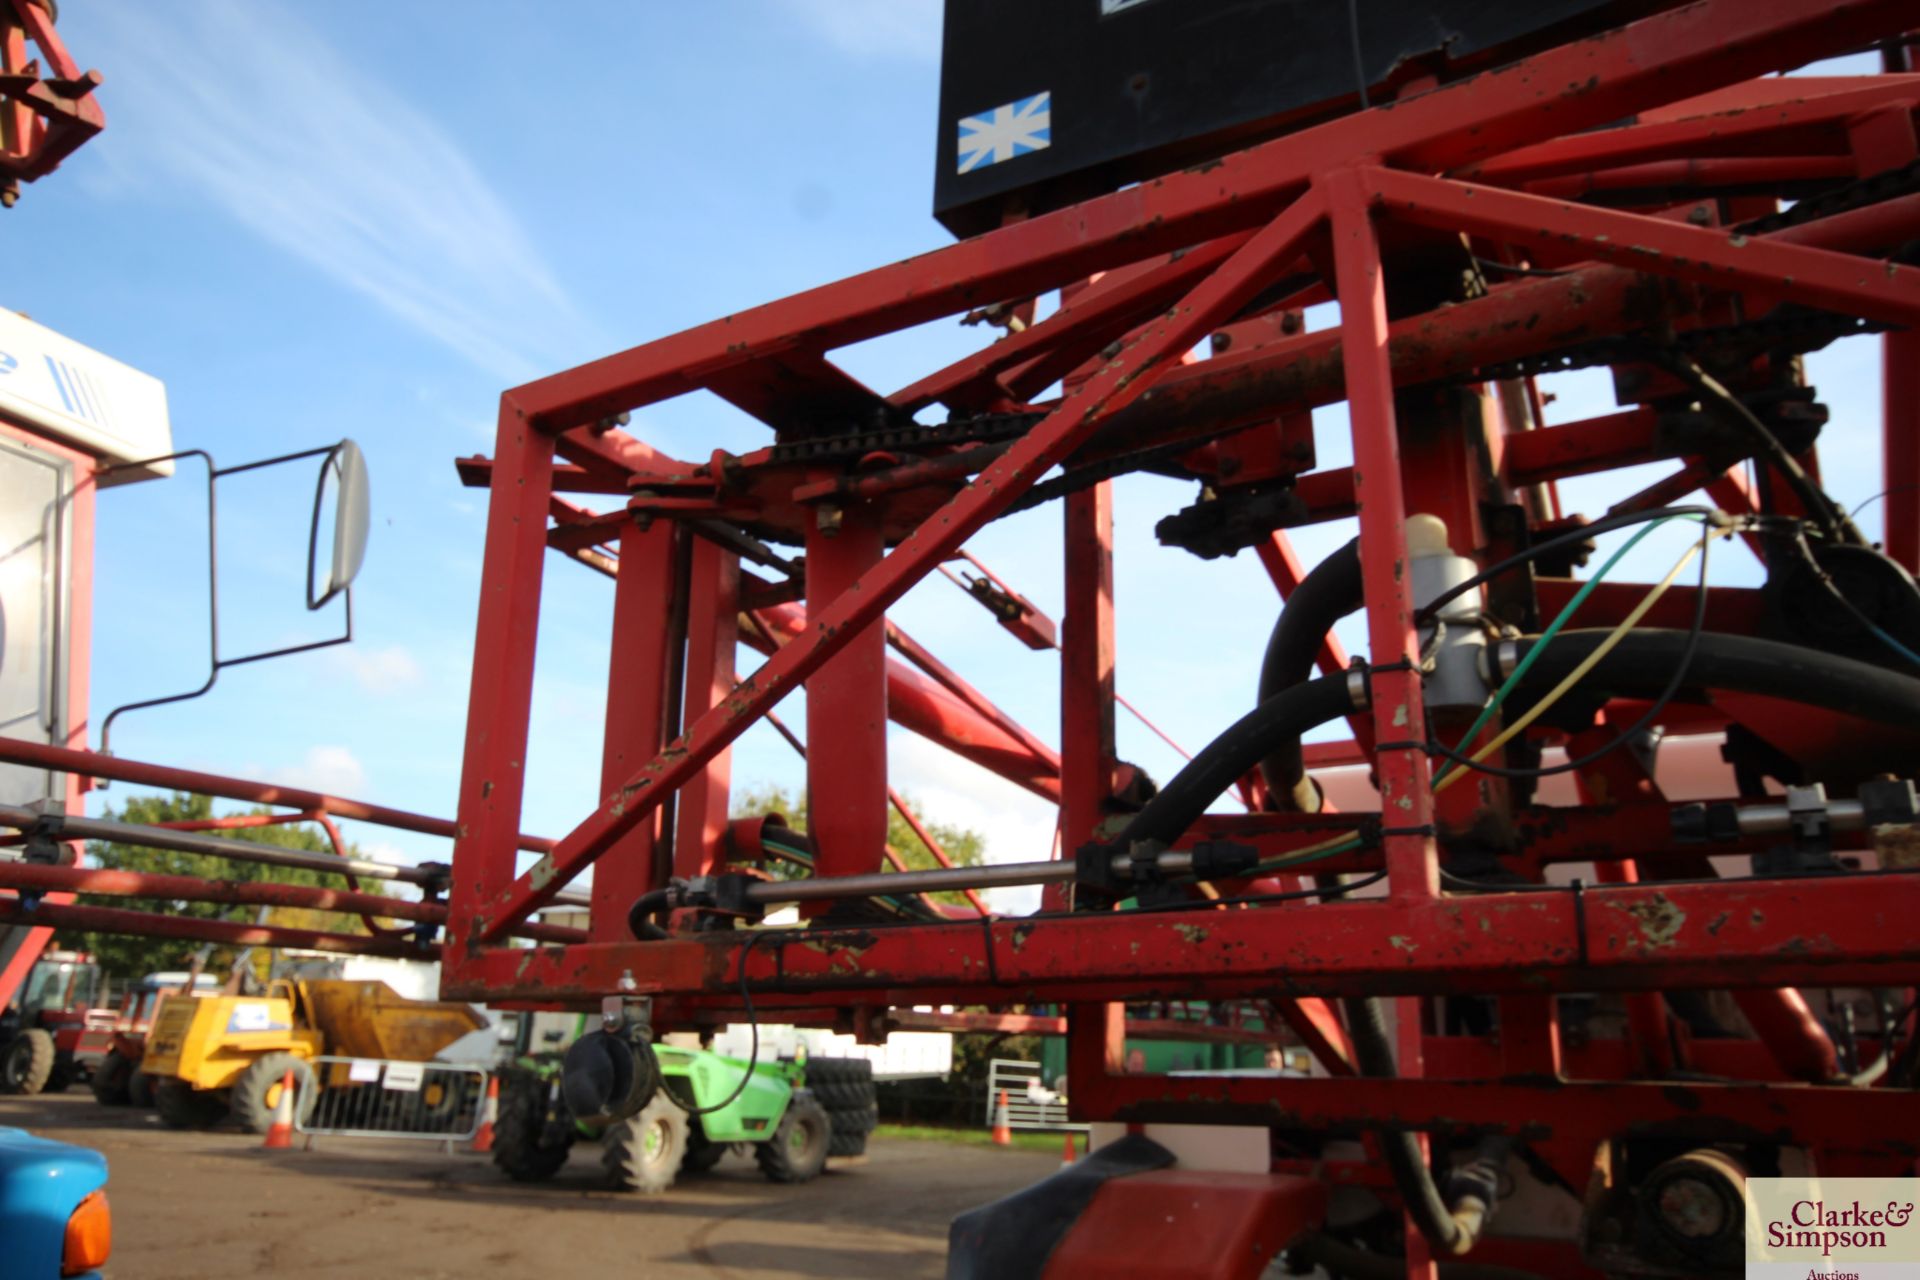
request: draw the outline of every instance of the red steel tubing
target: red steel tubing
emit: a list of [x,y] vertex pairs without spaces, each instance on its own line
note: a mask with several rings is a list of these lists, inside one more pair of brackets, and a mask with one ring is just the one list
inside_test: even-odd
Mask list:
[[[434,902],[412,901],[358,891],[317,886],[203,879],[196,877],[106,869],[53,866],[19,862],[0,862],[0,888],[41,892],[69,891],[107,896],[271,906],[326,911],[444,924],[448,915],[446,905]],[[585,930],[542,924],[527,924],[519,931],[522,936],[545,942],[564,943],[586,941]]]
[[17,902],[0,900],[0,923],[34,925],[216,943],[233,946],[283,947],[339,953],[414,959],[434,957],[440,949],[434,946],[421,947],[395,940],[288,927],[164,916],[149,912],[42,902],[30,910]]
[[[454,837],[458,830],[455,822],[293,787],[258,782],[130,760],[123,757],[32,742],[9,737],[0,737],[0,761],[105,779],[257,803],[287,806],[437,836]],[[515,847],[537,853],[552,849],[553,840],[517,833]]]

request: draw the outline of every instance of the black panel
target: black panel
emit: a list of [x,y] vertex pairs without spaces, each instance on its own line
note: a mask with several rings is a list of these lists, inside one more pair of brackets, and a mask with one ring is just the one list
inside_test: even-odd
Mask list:
[[[1005,210],[1047,211],[1356,107],[1358,80],[1349,7],[1345,0],[1134,0],[1108,13],[1115,0],[946,0],[934,213],[952,232],[967,236],[999,225]],[[1375,92],[1432,71],[1445,79],[1596,29],[1653,6],[1606,0],[1359,0],[1361,65]],[[958,173],[957,122],[1042,93],[1050,94],[1050,138],[1048,147]]]

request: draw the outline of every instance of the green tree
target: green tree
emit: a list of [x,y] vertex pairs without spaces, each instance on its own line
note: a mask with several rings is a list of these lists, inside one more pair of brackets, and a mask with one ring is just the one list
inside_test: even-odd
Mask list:
[[[102,868],[249,883],[268,882],[299,885],[341,887],[340,877],[315,871],[114,842],[95,842],[88,844],[90,865]],[[61,933],[57,944],[91,952],[116,984],[135,980],[149,972],[185,968],[202,944],[178,939],[153,938],[102,932],[66,930]],[[157,912],[174,917],[251,923],[260,917],[258,906],[82,894],[79,901],[86,905]],[[117,812],[108,808],[102,818],[146,825],[183,821],[205,821],[215,817],[210,797],[177,793],[170,796],[131,797]],[[292,823],[212,832],[219,837],[303,851],[333,853],[325,833],[310,823]],[[314,910],[270,907],[266,923],[352,933],[365,932],[359,919]],[[214,946],[203,968],[218,975],[230,968],[237,953],[232,947]],[[264,971],[266,953],[256,952],[255,963]],[[273,810],[259,806],[245,812],[265,815]]]
[[[807,829],[806,795],[791,793],[777,785],[765,784],[743,790],[734,800],[733,813],[738,818],[776,813],[784,816],[790,828],[803,834]],[[910,797],[904,797],[922,824],[956,866],[976,866],[984,861],[985,837],[977,831],[927,820]],[[911,870],[934,869],[941,864],[897,810],[889,806],[887,840]],[[941,902],[964,903],[966,898],[957,892],[928,895]],[[770,870],[783,878],[795,872],[788,864],[774,863]]]

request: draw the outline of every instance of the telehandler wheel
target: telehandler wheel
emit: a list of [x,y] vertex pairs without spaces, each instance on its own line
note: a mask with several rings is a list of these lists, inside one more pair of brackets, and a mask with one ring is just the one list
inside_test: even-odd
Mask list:
[[516,1182],[546,1181],[567,1163],[572,1143],[572,1127],[568,1124],[563,1135],[549,1134],[546,1113],[548,1082],[524,1072],[503,1073],[493,1152],[494,1164]]
[[312,1087],[313,1071],[308,1061],[286,1052],[272,1052],[264,1055],[248,1066],[235,1081],[231,1091],[231,1107],[234,1118],[246,1131],[264,1134],[271,1128],[279,1102],[285,1073],[293,1072],[298,1124],[309,1120],[318,1101],[317,1090]]
[[796,1091],[772,1137],[756,1146],[755,1157],[764,1175],[771,1180],[784,1183],[804,1182],[817,1176],[825,1165],[831,1138],[831,1124],[827,1112],[808,1091]]
[[698,1120],[694,1119],[690,1127],[688,1149],[682,1165],[682,1173],[702,1174],[711,1171],[726,1154],[731,1144],[714,1142],[706,1138]]
[[129,1077],[127,1084],[128,1105],[138,1108],[153,1107],[155,1100],[154,1079],[136,1066]]
[[604,1133],[602,1162],[612,1187],[648,1194],[663,1192],[673,1184],[689,1151],[689,1119],[685,1111],[662,1089],[639,1113],[608,1128]]
[[153,1093],[155,1107],[163,1124],[174,1129],[207,1129],[219,1123],[229,1115],[229,1103],[224,1091],[196,1090],[186,1081],[173,1077],[165,1077],[154,1082]]
[[51,1034],[42,1028],[29,1028],[20,1032],[7,1047],[0,1061],[0,1093],[19,1095],[38,1094],[46,1088],[55,1070],[56,1048]]
[[130,1082],[135,1070],[135,1065],[116,1050],[110,1050],[105,1056],[92,1078],[91,1085],[94,1096],[100,1104],[110,1106],[124,1106],[130,1103]]

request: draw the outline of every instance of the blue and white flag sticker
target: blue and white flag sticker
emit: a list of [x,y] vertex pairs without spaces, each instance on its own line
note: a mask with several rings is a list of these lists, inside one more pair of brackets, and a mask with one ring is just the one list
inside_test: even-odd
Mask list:
[[963,174],[1050,147],[1050,91],[1044,91],[976,115],[965,117],[958,122],[957,172]]

